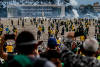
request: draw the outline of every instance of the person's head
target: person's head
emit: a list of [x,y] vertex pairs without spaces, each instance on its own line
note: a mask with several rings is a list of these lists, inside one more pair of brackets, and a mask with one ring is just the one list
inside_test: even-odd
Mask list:
[[16,41],[16,49],[19,53],[27,55],[32,54],[35,49],[37,49],[37,41],[36,41],[34,36],[31,32],[25,31],[23,31],[17,36]]
[[57,45],[57,42],[55,38],[54,37],[50,37],[48,40],[48,45],[47,43],[48,47],[48,48],[53,49],[55,49]]
[[98,41],[94,38],[89,38],[88,40],[87,38],[83,44],[83,47],[84,51],[83,51],[85,55],[92,56],[94,55],[92,54],[94,54],[98,51],[99,45]]

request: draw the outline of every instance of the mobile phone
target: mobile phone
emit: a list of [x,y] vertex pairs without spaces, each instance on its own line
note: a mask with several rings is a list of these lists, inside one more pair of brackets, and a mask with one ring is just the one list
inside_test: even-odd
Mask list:
[[13,34],[5,34],[4,40],[9,40],[10,39],[15,40],[15,35]]

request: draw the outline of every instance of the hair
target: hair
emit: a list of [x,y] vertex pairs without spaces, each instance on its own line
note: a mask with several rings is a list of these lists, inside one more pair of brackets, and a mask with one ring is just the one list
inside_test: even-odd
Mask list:
[[61,56],[59,52],[56,51],[58,50],[49,50],[47,53],[47,59],[50,60],[53,58],[60,58]]
[[50,44],[52,45],[48,44],[48,48],[53,49],[57,48],[55,47],[57,46]]
[[[22,54],[26,54],[27,55],[32,53],[34,49],[34,44],[28,44],[29,43],[27,42],[35,41],[35,37],[34,36],[31,32],[27,31],[22,31],[18,36],[16,40],[16,48],[15,48],[18,52]],[[23,43],[27,43],[27,44],[23,45],[21,44]]]
[[83,48],[85,52],[83,53],[90,55],[88,54],[93,55],[91,54],[96,53],[97,49],[98,51],[99,45],[98,41],[94,38],[89,38],[91,39],[86,39],[84,43],[83,44]]

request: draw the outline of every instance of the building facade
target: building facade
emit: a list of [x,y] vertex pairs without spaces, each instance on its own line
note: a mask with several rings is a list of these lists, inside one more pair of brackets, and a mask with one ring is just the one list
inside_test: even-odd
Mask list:
[[97,3],[94,3],[93,7],[95,12],[100,12],[100,6],[99,2],[95,2]]
[[35,5],[37,6],[33,5],[10,5],[8,6],[7,7],[7,16],[10,17],[61,17],[59,16],[64,17],[65,15],[65,6],[49,5]]
[[7,16],[8,17],[27,17],[25,16],[30,17],[44,17],[42,16],[49,17],[64,17],[65,15],[66,10],[64,4],[68,3],[71,1],[69,0],[1,0],[1,5],[3,5],[3,9],[4,7],[7,11],[6,10]]

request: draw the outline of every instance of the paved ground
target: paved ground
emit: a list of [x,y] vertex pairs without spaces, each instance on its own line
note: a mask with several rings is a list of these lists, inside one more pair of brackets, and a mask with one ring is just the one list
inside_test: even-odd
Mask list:
[[[38,30],[34,24],[32,25],[29,18],[27,19],[25,23],[25,27],[23,29],[22,26],[22,21],[20,21],[20,25],[17,24],[18,20],[18,18],[13,18],[14,24],[14,26],[18,29],[18,33],[24,30],[27,30],[32,32],[35,36],[37,39],[37,30]],[[46,47],[48,36],[48,30],[49,22],[48,21],[44,21],[45,30],[45,34],[44,32],[42,36],[41,35],[41,40],[43,40],[45,45],[42,46],[44,47],[40,49],[42,49]],[[11,20],[8,19],[10,18],[2,18],[1,23],[5,26],[3,27],[6,28],[8,25],[10,29],[11,31],[13,27],[11,24]],[[93,24],[93,20],[91,23],[91,26],[89,28],[89,34],[88,39],[90,37],[94,37],[95,32],[95,28]],[[61,35],[61,31],[62,27],[59,27],[60,31],[58,35],[59,37],[63,37]],[[4,30],[3,34],[5,34],[5,29]],[[78,40],[80,40],[79,36],[77,39]]]
[[[32,26],[29,18],[26,19],[25,26],[26,27],[22,28],[22,21],[20,21],[20,25],[19,26],[17,25],[18,19],[17,18],[13,18],[15,28],[16,26],[18,30],[18,32],[24,31],[22,30],[27,30],[33,32],[33,33],[35,36],[36,37],[37,37],[36,33],[37,35],[37,30],[38,30],[34,24]],[[44,21],[45,30],[45,34],[44,32],[42,36],[41,35],[41,40],[45,40],[44,41],[48,39],[48,30],[49,22],[48,21]],[[3,18],[1,21],[1,22],[4,26],[5,29],[8,25],[11,31],[13,27],[11,24],[11,20],[8,18]],[[89,29],[89,36],[87,37],[93,37],[95,33],[95,27],[93,25],[93,20],[92,23]],[[60,35],[62,27],[60,27],[60,31],[58,35],[59,37],[63,37]],[[5,33],[5,32],[6,31],[2,32]],[[78,37],[77,39],[79,39]]]

